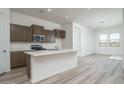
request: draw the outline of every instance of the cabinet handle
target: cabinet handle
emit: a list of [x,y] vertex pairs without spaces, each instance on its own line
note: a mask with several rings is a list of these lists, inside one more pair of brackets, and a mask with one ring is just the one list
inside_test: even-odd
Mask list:
[[4,50],[3,50],[4,53],[8,51]]
[[1,51],[0,52],[8,52],[5,50]]

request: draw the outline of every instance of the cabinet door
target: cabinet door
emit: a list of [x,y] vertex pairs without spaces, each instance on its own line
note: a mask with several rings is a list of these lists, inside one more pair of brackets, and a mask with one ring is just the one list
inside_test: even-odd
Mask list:
[[43,26],[33,25],[31,26],[33,34],[36,35],[43,35],[44,33],[44,27]]
[[65,38],[65,31],[63,30],[56,29],[55,32],[55,36],[58,38]]
[[30,27],[25,27],[24,31],[25,41],[26,42],[32,42],[32,32]]
[[21,26],[13,24],[10,25],[11,37],[11,42],[24,42],[25,41],[24,36],[24,28]]
[[24,52],[20,51],[22,52],[18,51],[20,52],[11,52],[11,68],[17,68],[15,67],[25,66],[26,64],[25,60],[25,56]]
[[61,31],[61,38],[65,38],[65,31]]

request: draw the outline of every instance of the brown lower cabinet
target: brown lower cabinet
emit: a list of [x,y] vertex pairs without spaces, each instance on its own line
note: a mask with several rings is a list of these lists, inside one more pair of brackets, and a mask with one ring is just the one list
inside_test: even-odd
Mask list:
[[11,68],[15,68],[23,66],[26,66],[26,60],[25,56],[24,51],[17,51],[15,52],[11,52]]

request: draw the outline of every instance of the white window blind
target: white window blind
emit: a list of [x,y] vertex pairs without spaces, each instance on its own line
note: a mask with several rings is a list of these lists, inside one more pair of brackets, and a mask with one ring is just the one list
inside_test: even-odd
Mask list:
[[120,33],[112,33],[110,34],[109,47],[120,47]]
[[102,47],[107,47],[108,45],[108,35],[106,34],[101,34],[99,38],[99,46]]

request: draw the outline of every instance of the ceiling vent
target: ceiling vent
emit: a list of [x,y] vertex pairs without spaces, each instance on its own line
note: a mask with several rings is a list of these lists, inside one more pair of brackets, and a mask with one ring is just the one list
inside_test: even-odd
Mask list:
[[44,11],[42,10],[40,10],[40,13],[44,13]]

